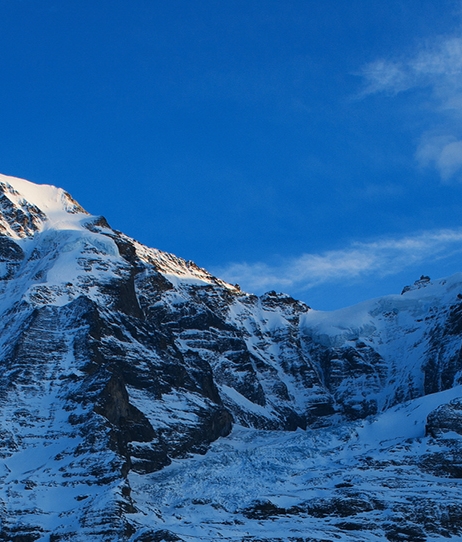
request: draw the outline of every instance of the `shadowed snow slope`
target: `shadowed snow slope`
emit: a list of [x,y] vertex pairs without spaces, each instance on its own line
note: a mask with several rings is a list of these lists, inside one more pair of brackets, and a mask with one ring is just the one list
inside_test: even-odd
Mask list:
[[432,282],[425,277],[399,295],[385,297],[332,313],[318,312],[285,294],[270,292],[258,297],[241,291],[188,261],[142,245],[110,227],[104,218],[89,215],[63,190],[0,175],[0,493],[0,540],[147,541],[168,540],[435,540],[462,535],[462,407],[461,392],[462,274]]

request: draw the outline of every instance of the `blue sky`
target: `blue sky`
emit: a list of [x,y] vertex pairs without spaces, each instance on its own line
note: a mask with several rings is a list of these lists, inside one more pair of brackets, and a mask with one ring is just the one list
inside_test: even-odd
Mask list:
[[462,3],[450,0],[418,0],[375,2],[368,0],[253,0],[226,2],[215,0],[65,0],[0,0],[0,172],[37,182],[55,184],[68,190],[89,212],[105,215],[111,225],[144,243],[183,256],[256,294],[271,289],[287,292],[319,309],[333,309],[387,293],[396,293],[424,273],[436,278],[461,270],[462,234]]

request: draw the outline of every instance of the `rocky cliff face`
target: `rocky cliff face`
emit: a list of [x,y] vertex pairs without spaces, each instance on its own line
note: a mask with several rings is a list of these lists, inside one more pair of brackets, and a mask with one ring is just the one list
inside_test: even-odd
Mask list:
[[[281,443],[307,439],[296,448],[309,455],[308,440],[319,452],[335,457],[344,446],[366,453],[353,461],[358,473],[366,467],[377,474],[398,468],[414,468],[423,476],[460,479],[460,406],[456,399],[462,377],[462,275],[433,283],[426,276],[399,296],[391,296],[333,313],[320,313],[286,295],[271,292],[259,297],[247,294],[181,258],[145,247],[110,227],[102,217],[89,216],[65,191],[48,186],[37,186],[22,180],[0,176],[0,417],[0,540],[139,540],[218,539],[217,531],[194,533],[166,519],[178,516],[156,491],[178,464],[189,465],[194,454],[230,456],[221,449],[221,441],[235,447],[236,435],[280,435]],[[251,492],[232,503],[191,495],[187,505],[198,518],[208,503],[221,513],[209,523],[235,524],[226,536],[250,540],[276,539],[251,525],[283,517],[294,517],[293,526],[310,520],[311,537],[294,535],[293,540],[322,540],[319,518],[331,518],[328,536],[355,531],[352,541],[378,538],[356,538],[358,531],[395,540],[424,540],[429,532],[448,537],[462,532],[462,502],[448,488],[452,513],[437,507],[432,522],[422,523],[417,517],[424,504],[398,507],[403,496],[398,489],[392,505],[344,480],[338,457],[333,464],[337,485],[319,497],[283,505]],[[412,452],[406,452],[394,441],[395,465],[372,457],[382,454],[353,440],[365,427],[410,401],[423,401],[429,396],[441,398],[434,412],[415,422],[422,434],[411,431]],[[408,532],[396,518],[404,513],[416,516]],[[326,435],[341,435],[342,444],[334,448]],[[248,476],[255,477],[266,468],[261,465]],[[243,484],[238,475],[227,485]],[[288,457],[281,447],[272,446],[281,456]]]

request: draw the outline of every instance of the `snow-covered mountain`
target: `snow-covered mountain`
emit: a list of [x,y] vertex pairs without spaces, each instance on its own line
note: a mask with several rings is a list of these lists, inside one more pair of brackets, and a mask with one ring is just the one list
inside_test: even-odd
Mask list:
[[330,313],[316,311],[284,294],[269,292],[259,297],[241,291],[188,261],[142,245],[110,227],[104,218],[90,215],[63,190],[0,175],[0,482],[0,541],[119,541],[202,540],[291,541],[362,540],[417,541],[462,538],[462,274],[433,282],[425,276],[401,293]]

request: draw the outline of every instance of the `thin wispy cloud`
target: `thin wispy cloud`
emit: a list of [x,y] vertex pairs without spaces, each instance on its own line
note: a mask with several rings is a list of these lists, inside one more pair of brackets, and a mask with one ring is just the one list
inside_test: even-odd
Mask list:
[[396,94],[414,87],[428,86],[433,88],[442,101],[442,105],[450,106],[453,101],[453,93],[457,94],[461,90],[462,76],[462,37],[445,37],[438,40],[416,52],[410,57],[398,60],[390,60],[380,59],[366,65],[362,70],[362,74],[366,81],[366,85],[363,91],[363,95],[381,92]]
[[296,290],[307,290],[328,283],[338,283],[372,276],[380,278],[398,273],[407,268],[428,260],[446,259],[462,252],[462,229],[458,230],[443,230],[422,232],[411,236],[383,239],[367,243],[355,243],[345,249],[325,252],[320,254],[304,254],[297,258],[288,259],[277,265],[269,265],[265,263],[234,263],[215,271],[219,276],[232,283],[239,283],[245,290],[259,293],[271,289]]
[[364,98],[372,94],[383,93],[393,96],[403,92],[419,88],[427,88],[431,93],[425,104],[426,111],[433,117],[428,121],[433,124],[433,128],[422,135],[415,157],[421,167],[435,167],[443,182],[462,181],[462,36],[457,36],[441,37],[415,51],[407,57],[398,59],[379,59],[364,66],[361,72],[365,83],[359,97]]
[[416,153],[416,157],[419,163],[424,167],[434,165],[440,173],[441,179],[445,182],[455,179],[462,180],[462,140],[458,140],[455,136],[449,135],[444,136],[438,135],[425,134],[422,139]]

